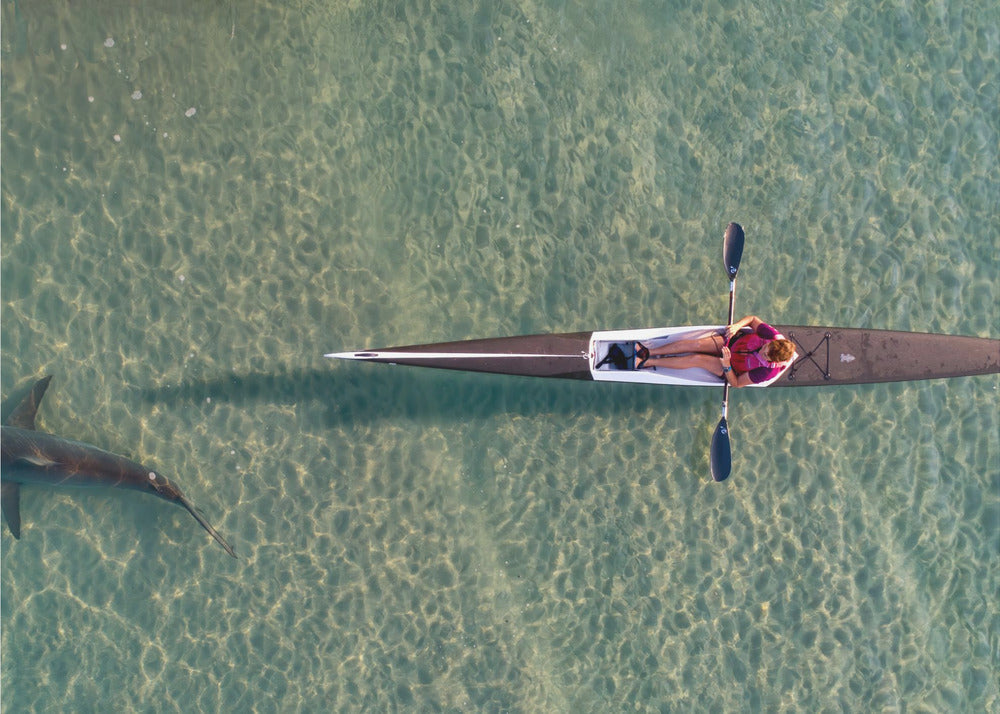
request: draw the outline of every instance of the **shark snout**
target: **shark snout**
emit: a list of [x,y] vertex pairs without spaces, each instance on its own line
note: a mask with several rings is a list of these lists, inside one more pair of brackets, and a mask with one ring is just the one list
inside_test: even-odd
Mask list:
[[198,522],[226,551],[232,558],[237,558],[234,549],[229,544],[200,513],[188,499],[182,495],[178,493],[178,501]]

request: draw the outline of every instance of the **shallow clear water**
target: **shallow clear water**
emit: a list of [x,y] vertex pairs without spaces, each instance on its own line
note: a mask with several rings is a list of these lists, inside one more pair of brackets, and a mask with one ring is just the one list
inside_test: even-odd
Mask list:
[[748,230],[736,307],[777,321],[998,336],[1000,10],[986,0],[955,4],[719,2],[533,3],[11,3],[2,5],[2,385],[5,398],[42,374],[55,374],[38,427],[139,459],[174,478],[241,555],[233,562],[183,510],[143,495],[24,489],[22,540],[2,535],[2,701],[5,711],[394,711],[986,711],[999,707],[1000,433],[996,377],[898,385],[733,394],[734,477],[722,486],[709,483],[707,448],[720,397],[713,391],[554,382],[324,362],[324,351],[512,334],[721,321],[727,307],[720,238],[729,219]]

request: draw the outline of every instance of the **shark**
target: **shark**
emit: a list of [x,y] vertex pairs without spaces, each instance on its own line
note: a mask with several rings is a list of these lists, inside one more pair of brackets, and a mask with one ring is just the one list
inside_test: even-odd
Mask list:
[[134,490],[150,494],[185,508],[230,556],[237,557],[233,548],[213,527],[185,496],[177,486],[160,473],[137,462],[94,446],[39,431],[35,427],[36,412],[53,376],[49,375],[37,381],[0,428],[0,503],[5,522],[15,539],[19,539],[21,530],[20,497],[22,485],[59,487],[116,488]]

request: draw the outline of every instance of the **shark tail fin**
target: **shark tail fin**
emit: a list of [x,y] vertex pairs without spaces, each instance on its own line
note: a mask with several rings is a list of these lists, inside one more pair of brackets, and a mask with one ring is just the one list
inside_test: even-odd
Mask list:
[[4,482],[0,491],[0,504],[2,504],[2,511],[8,527],[15,539],[20,539],[20,526],[21,524],[19,506],[20,498],[20,484],[13,482]]
[[35,430],[35,418],[38,407],[52,378],[51,374],[37,381],[29,392],[11,414],[7,420],[8,425],[24,429]]

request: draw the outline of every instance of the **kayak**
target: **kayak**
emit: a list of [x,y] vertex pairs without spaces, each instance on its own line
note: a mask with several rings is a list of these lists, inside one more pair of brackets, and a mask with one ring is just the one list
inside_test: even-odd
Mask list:
[[[724,380],[702,369],[636,368],[635,346],[638,342],[651,349],[679,339],[688,339],[724,333],[725,325],[670,327],[535,335],[469,340],[326,354],[331,359],[395,364],[510,375],[680,386],[722,386]],[[752,386],[793,387],[847,385],[974,376],[1000,373],[1000,340],[976,337],[855,328],[777,325],[773,326],[796,345],[796,361],[772,382]]]
[[[712,479],[719,483],[731,474],[732,456],[728,411],[730,383],[702,368],[675,369],[636,363],[637,342],[650,350],[681,339],[694,339],[727,332],[724,325],[708,325],[534,335],[471,340],[326,354],[328,358],[524,376],[680,386],[723,387],[721,417],[713,432],[709,453]],[[853,328],[772,325],[797,347],[792,364],[772,380],[751,386],[774,387],[846,385],[962,377],[1000,373],[1000,340],[978,337]],[[723,234],[723,264],[729,284],[728,326],[734,324],[735,286],[745,244],[745,234],[741,224],[730,222]]]

